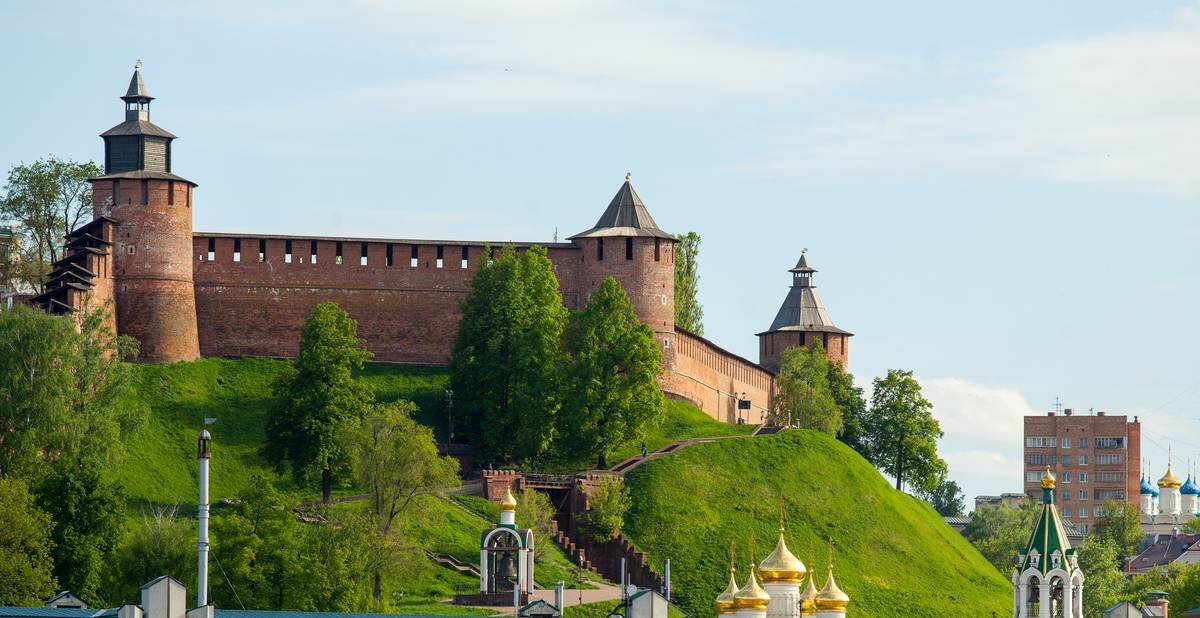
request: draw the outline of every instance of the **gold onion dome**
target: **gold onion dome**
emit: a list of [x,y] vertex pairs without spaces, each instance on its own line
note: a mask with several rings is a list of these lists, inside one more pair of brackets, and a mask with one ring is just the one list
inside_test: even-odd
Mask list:
[[730,614],[736,611],[736,604],[735,597],[739,590],[734,577],[734,570],[731,566],[729,578],[729,582],[725,590],[718,595],[715,600],[715,606],[718,614]]
[[517,508],[517,501],[510,489],[508,489],[500,502],[500,510],[503,512],[515,512]]
[[816,603],[818,610],[845,610],[849,602],[849,598],[838,586],[834,578],[831,566],[829,574],[828,580],[822,590],[818,593]]
[[1044,489],[1054,489],[1056,484],[1056,479],[1050,470],[1049,466],[1047,466],[1046,470],[1041,479],[1041,484]]
[[809,573],[807,586],[801,595],[799,603],[800,611],[801,615],[814,615],[817,611],[817,604],[818,592],[815,585],[815,574]]
[[740,610],[744,609],[755,610],[767,610],[770,600],[770,596],[758,583],[753,566],[752,565],[749,578],[745,586],[738,591],[734,596],[735,602],[735,607]]
[[1173,488],[1177,489],[1182,486],[1182,481],[1174,474],[1171,465],[1168,463],[1168,470],[1164,476],[1158,480],[1158,486],[1161,488]]
[[761,574],[763,583],[783,583],[802,584],[807,571],[805,565],[788,550],[784,537],[784,530],[781,526],[779,533],[779,538],[776,546],[772,553],[765,558],[759,565],[758,570]]

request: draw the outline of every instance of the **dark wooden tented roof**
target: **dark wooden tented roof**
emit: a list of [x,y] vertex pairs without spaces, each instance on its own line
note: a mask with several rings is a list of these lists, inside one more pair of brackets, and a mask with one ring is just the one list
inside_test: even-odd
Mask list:
[[657,237],[675,241],[675,237],[659,228],[646,207],[632,186],[628,173],[624,182],[594,227],[586,231],[575,235],[569,239],[612,236],[621,237]]

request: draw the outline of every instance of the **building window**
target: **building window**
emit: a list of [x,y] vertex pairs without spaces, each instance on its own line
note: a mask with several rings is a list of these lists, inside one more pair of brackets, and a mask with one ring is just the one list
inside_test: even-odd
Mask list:
[[120,180],[113,180],[113,205],[119,205],[120,201]]
[[141,199],[143,205],[149,205],[149,182],[146,178],[141,181]]
[[[1088,492],[1085,488],[1078,491],[1078,497],[1080,501],[1088,501]],[[1082,506],[1081,509],[1082,512]]]
[[342,259],[343,255],[342,251],[343,249],[342,242],[338,241],[335,246],[335,264],[339,265],[342,264]]
[[1068,507],[1062,507],[1061,512],[1062,516],[1067,518],[1071,517],[1071,509]]
[[1061,457],[1061,462],[1064,468],[1070,465],[1070,457],[1069,455],[1065,455]]
[[240,262],[241,254],[241,239],[234,239],[234,247],[233,262]]
[[1057,463],[1055,455],[1039,454],[1030,454],[1028,463],[1032,465],[1054,465]]
[[1061,499],[1063,502],[1070,501],[1071,493],[1070,491],[1064,491],[1062,492],[1061,493]]
[[1035,448],[1051,448],[1055,446],[1056,442],[1055,437],[1035,437],[1026,437],[1026,447]]
[[[1088,508],[1085,506],[1081,506],[1079,509],[1079,517],[1084,518],[1088,517]],[[1086,528],[1082,531],[1086,532]]]
[[292,256],[293,248],[291,240],[285,240],[285,251],[284,262],[290,264],[292,261]]
[[1065,471],[1060,474],[1059,482],[1064,483],[1071,483],[1071,472]]
[[625,259],[629,260],[633,260],[633,240],[631,237],[625,239]]
[[210,237],[207,241],[207,258],[210,262],[215,260],[215,238]]
[[389,267],[393,266],[394,252],[393,246],[390,242],[386,247],[385,262],[385,266]]
[[128,253],[131,254],[135,254],[136,252],[136,246],[131,244],[128,248]]
[[1068,436],[1061,439],[1061,448],[1066,449],[1071,448],[1071,440]]
[[1097,455],[1097,461],[1098,465],[1121,465],[1123,458],[1121,455],[1105,454]]
[[461,269],[467,269],[469,264],[469,247],[464,245],[461,250],[461,258],[460,265]]
[[1043,473],[1042,471],[1027,471],[1026,482],[1034,483],[1039,482]]
[[1079,455],[1078,458],[1079,462],[1078,466],[1087,466],[1088,464],[1088,456],[1086,455]]
[[265,239],[259,239],[258,258],[258,262],[265,262],[266,244]]
[[316,240],[311,241],[310,248],[310,261],[313,265],[317,263],[318,251],[318,244]]
[[1097,482],[1106,483],[1119,483],[1123,481],[1123,472],[1105,471],[1097,472]]
[[441,244],[436,247],[436,267],[440,269],[444,264],[444,248]]
[[661,261],[661,239],[656,236],[654,247],[654,257],[655,261]]
[[411,248],[411,252],[410,267],[414,268],[418,267],[419,263],[419,250],[417,245],[413,245]]
[[1097,500],[1114,500],[1121,501],[1125,500],[1125,491],[1121,489],[1097,489],[1093,491],[1093,497]]
[[1088,483],[1088,476],[1087,472],[1081,471],[1078,474],[1078,483]]
[[1088,448],[1088,437],[1080,437],[1077,442],[1078,448]]
[[360,266],[366,266],[368,263],[368,243],[361,243],[360,256]]
[[1095,437],[1095,448],[1102,449],[1120,449],[1125,447],[1124,437]]
[[174,205],[174,196],[175,190],[174,191],[175,184],[174,186],[174,181],[168,181],[168,205]]

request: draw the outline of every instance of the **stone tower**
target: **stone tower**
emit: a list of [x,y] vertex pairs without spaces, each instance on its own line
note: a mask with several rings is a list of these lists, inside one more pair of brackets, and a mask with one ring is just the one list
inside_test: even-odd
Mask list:
[[152,99],[136,66],[127,91],[121,98],[125,103],[125,121],[101,134],[105,148],[105,174],[92,180],[94,217],[114,220],[112,256],[117,333],[134,337],[140,342],[140,359],[149,362],[174,362],[199,358],[199,349],[192,266],[192,192],[197,184],[171,173],[173,134],[150,122],[149,109]]
[[817,271],[808,265],[805,248],[796,267],[789,270],[793,277],[792,285],[769,330],[758,334],[760,345],[760,364],[773,371],[778,371],[784,350],[791,347],[811,345],[815,342],[821,342],[830,360],[839,363],[844,369],[848,362],[848,340],[853,334],[835,326],[815,290],[814,275]]
[[677,238],[659,228],[631,184],[630,175],[626,174],[625,181],[593,228],[569,238],[583,250],[579,272],[580,288],[590,294],[607,276],[613,276],[624,288],[639,319],[653,330],[661,348],[665,368],[670,369],[674,367],[674,248]]

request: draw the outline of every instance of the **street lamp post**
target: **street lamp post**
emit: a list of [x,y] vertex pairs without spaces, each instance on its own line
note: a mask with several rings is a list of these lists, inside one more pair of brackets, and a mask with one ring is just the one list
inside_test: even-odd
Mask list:
[[452,419],[453,397],[453,390],[449,389],[445,389],[445,396],[447,404],[447,414],[448,432],[447,449],[453,442],[453,436],[454,438]]

